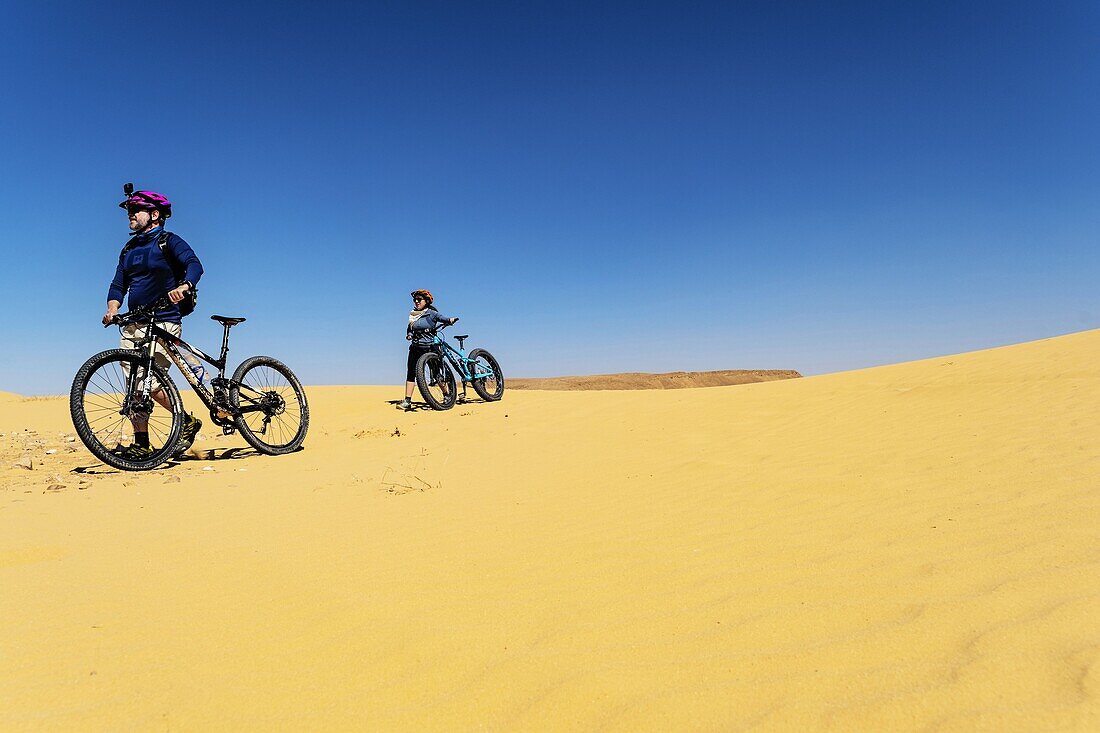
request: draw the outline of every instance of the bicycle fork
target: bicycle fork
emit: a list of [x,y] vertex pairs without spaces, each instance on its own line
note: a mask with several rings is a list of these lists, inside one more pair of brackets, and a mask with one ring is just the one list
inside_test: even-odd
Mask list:
[[432,380],[432,384],[445,383],[444,372],[448,367],[447,365],[450,361],[452,371],[457,371],[462,383],[462,390],[460,396],[455,396],[465,403],[467,396],[467,381],[462,371],[458,366],[457,362],[454,361],[449,354],[441,354],[440,364],[438,368],[433,369]]
[[133,367],[129,376],[126,396],[119,414],[133,421],[142,420],[148,420],[153,408],[152,401],[151,376],[150,363],[153,359],[148,359],[145,364]]

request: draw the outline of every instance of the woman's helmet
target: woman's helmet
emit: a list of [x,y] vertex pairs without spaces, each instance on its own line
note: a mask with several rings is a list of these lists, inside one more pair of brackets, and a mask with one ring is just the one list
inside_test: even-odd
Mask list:
[[426,305],[432,305],[434,299],[430,291],[422,289],[418,290],[415,290],[410,293],[411,297],[421,296],[426,299]]
[[118,206],[125,209],[136,208],[144,210],[160,210],[162,218],[166,219],[172,215],[172,205],[168,198],[158,193],[151,191],[127,191],[127,198]]

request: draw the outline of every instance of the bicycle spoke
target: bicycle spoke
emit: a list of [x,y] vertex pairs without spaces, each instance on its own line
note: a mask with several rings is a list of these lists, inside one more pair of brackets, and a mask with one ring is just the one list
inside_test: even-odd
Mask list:
[[[86,444],[99,459],[121,468],[150,468],[163,461],[173,435],[182,420],[182,406],[175,388],[153,371],[147,371],[133,356],[118,354],[109,356],[86,372],[82,384],[73,395],[74,420]],[[141,446],[150,449],[144,453],[119,453],[118,449],[127,449],[135,443],[138,431],[146,434],[149,443],[142,441]],[[162,394],[173,404],[173,410],[167,410],[155,399]]]
[[417,380],[425,394],[422,395],[437,408],[442,405],[454,402],[456,385],[453,373],[441,356],[437,355],[426,359],[419,363],[420,372]]
[[285,418],[281,415],[277,415],[273,418],[278,424],[281,430],[281,435],[286,435],[288,432],[292,437],[293,433],[290,433],[290,429],[289,420]]
[[300,444],[308,418],[300,388],[281,370],[286,368],[265,357],[257,357],[257,363],[251,365],[239,378],[234,393],[235,406],[241,410],[240,420],[243,434],[252,441],[276,452]]
[[108,382],[104,378],[97,374],[93,376],[91,381],[94,382],[97,387],[102,390],[104,395],[117,394],[125,391],[118,388],[114,385]]

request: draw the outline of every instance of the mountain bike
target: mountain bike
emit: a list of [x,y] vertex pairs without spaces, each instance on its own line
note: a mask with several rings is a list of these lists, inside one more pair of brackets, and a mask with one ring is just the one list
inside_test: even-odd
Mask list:
[[504,390],[504,378],[497,360],[485,349],[474,349],[467,355],[464,350],[464,342],[468,335],[454,336],[460,347],[456,350],[439,334],[447,325],[443,325],[431,333],[435,349],[420,356],[415,368],[417,386],[424,399],[434,410],[447,410],[455,405],[459,397],[456,387],[455,371],[462,377],[462,397],[465,401],[467,383],[485,401],[496,401],[502,398]]
[[[185,412],[178,388],[155,360],[156,352],[165,352],[209,410],[211,419],[227,435],[237,430],[254,449],[267,455],[281,455],[297,450],[302,444],[309,426],[309,410],[304,388],[289,367],[269,356],[254,356],[243,361],[228,380],[225,376],[230,328],[247,319],[214,315],[210,318],[224,326],[220,357],[215,359],[156,324],[156,313],[170,304],[166,297],[156,302],[117,316],[106,326],[142,325],[135,349],[111,349],[92,356],[78,370],[70,390],[70,412],[76,432],[90,452],[103,462],[118,469],[136,471],[153,469],[186,449],[178,447]],[[150,454],[139,459],[126,458],[124,442],[133,439],[133,427],[147,424]],[[219,370],[207,388],[185,360],[181,348],[189,352],[197,367],[202,367],[196,356]],[[157,402],[167,400],[170,410]]]

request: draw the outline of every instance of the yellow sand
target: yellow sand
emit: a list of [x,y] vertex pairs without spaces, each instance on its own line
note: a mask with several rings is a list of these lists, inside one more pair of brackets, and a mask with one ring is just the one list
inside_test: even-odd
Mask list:
[[[1011,347],[828,376],[734,387],[652,392],[509,392],[502,403],[461,405],[449,413],[396,413],[397,387],[311,388],[314,423],[305,452],[269,459],[244,451],[143,474],[71,473],[77,465],[101,472],[85,451],[42,453],[69,426],[66,400],[4,402],[0,413],[0,730],[733,730],[986,731],[1100,730],[1100,478],[1100,330]],[[35,471],[7,468],[27,445],[36,457]],[[207,439],[209,447],[241,446]]]

